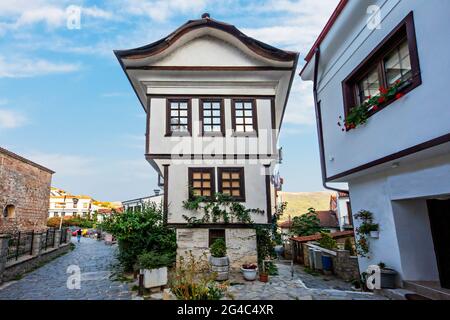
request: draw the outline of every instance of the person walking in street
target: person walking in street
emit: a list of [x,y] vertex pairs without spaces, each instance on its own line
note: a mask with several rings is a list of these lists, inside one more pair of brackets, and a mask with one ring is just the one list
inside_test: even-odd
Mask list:
[[81,228],[80,230],[79,228],[77,231],[77,242],[80,243],[82,232]]

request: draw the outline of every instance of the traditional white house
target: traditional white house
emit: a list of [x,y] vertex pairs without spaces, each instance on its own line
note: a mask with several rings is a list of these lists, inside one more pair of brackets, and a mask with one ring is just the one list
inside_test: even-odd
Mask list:
[[50,200],[49,204],[48,217],[58,217],[73,216],[86,217],[93,213],[97,208],[93,203],[94,200],[91,197],[82,195],[73,195],[68,193],[63,190],[52,187],[50,193]]
[[[361,270],[380,261],[399,272],[399,284],[409,288],[424,286],[450,288],[450,193],[450,111],[448,99],[448,71],[450,67],[450,42],[448,32],[450,28],[450,2],[445,0],[425,1],[379,0],[346,1],[342,0],[306,58],[307,62],[301,73],[302,80],[313,81],[319,141],[325,182],[348,182],[353,214],[361,210],[369,210],[380,227],[379,238],[369,238],[370,256],[359,258]],[[344,128],[343,120],[349,115],[354,115],[359,105],[365,105],[368,118],[365,125],[354,119]],[[355,220],[355,227],[360,227],[360,221]]]
[[165,220],[168,225],[177,228],[178,253],[183,255],[186,250],[192,250],[196,255],[208,249],[211,243],[218,237],[225,238],[232,267],[239,267],[242,262],[256,262],[256,239],[254,225],[246,223],[218,221],[192,225],[187,221],[186,217],[202,218],[202,213],[184,209],[183,202],[193,194],[208,197],[217,192],[230,195],[249,209],[261,209],[264,213],[252,213],[252,221],[257,224],[268,224],[271,220],[275,204],[272,178],[279,156],[277,140],[296,67],[298,53],[278,49],[247,36],[231,25],[217,21],[204,14],[201,19],[189,21],[163,39],[137,49],[114,51],[121,65],[147,114],[146,147],[146,159],[163,179]]
[[138,198],[122,201],[122,205],[124,210],[131,210],[135,211],[140,210],[147,205],[148,205],[152,203],[158,206],[162,205],[163,203],[163,194],[160,194],[158,189],[155,189],[155,194],[151,196],[146,197]]

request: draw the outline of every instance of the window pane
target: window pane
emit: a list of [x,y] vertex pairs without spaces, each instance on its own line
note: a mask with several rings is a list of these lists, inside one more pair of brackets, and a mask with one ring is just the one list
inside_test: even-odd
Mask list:
[[238,102],[236,103],[235,104],[235,109],[243,109],[243,104]]
[[210,196],[211,195],[211,191],[207,189],[204,189],[203,192],[203,196]]
[[210,117],[211,115],[211,110],[204,110],[204,116],[206,117]]
[[203,104],[203,108],[206,109],[210,109],[211,107],[211,103],[206,102]]
[[220,132],[221,131],[221,127],[216,125],[214,127],[213,125],[213,130],[212,131],[216,132]]
[[204,131],[207,132],[211,132],[212,131],[212,127],[210,126],[204,126]]
[[230,173],[226,172],[223,172],[222,175],[222,179],[230,179]]
[[211,184],[210,185],[210,181],[204,181],[203,184],[203,188],[210,188]]
[[187,103],[184,102],[182,103],[179,104],[180,109],[187,109]]
[[220,117],[220,110],[214,110],[213,112],[213,116],[218,117]]
[[411,78],[411,63],[409,54],[408,43],[405,41],[390,54],[386,58],[384,63],[386,72],[386,77],[388,85],[391,86],[398,80],[405,81]]
[[171,116],[178,116],[178,114],[179,114],[177,110],[171,110]]
[[254,131],[253,130],[253,126],[251,125],[246,125],[245,127],[245,131],[248,132]]
[[187,117],[187,110],[181,110],[183,111],[179,111],[181,112],[179,113],[181,117]]
[[203,179],[210,179],[210,175],[211,177],[210,173],[203,173]]
[[236,113],[236,117],[242,117],[243,115],[243,111],[241,110],[237,110]]
[[199,181],[194,181],[193,183],[193,187],[196,188],[200,188],[201,186],[201,182]]
[[193,195],[196,196],[200,196],[201,194],[201,193],[200,189],[193,189]]
[[213,118],[213,124],[220,124],[221,123],[220,118]]
[[245,112],[245,116],[248,117],[252,117],[252,111],[250,110],[246,110]]
[[240,196],[240,190],[238,189],[233,189],[231,195],[234,196]]
[[244,123],[243,118],[236,118],[236,124],[243,124]]
[[204,124],[211,124],[211,118],[204,118]]
[[232,187],[235,188],[239,188],[240,186],[240,182],[238,181],[233,181],[232,183]]
[[198,180],[202,179],[201,178],[201,173],[197,172],[194,172],[193,175],[193,179]]
[[375,96],[379,94],[380,82],[379,78],[378,77],[378,69],[374,68],[371,72],[367,73],[369,74],[361,80],[358,85],[359,93],[359,99],[361,104],[365,102],[370,99],[368,98],[371,96]]
[[187,120],[189,119],[185,118],[180,118],[180,124],[187,124]]
[[236,131],[239,132],[244,132],[244,126],[242,125],[236,125]]
[[245,109],[252,109],[252,103],[245,103]]
[[240,178],[240,174],[238,173],[232,173],[231,178],[234,179],[239,179]]
[[220,103],[218,102],[216,102],[212,104],[212,107],[215,109],[220,109]]
[[224,188],[229,188],[231,186],[229,181],[223,181],[222,185],[223,187]]

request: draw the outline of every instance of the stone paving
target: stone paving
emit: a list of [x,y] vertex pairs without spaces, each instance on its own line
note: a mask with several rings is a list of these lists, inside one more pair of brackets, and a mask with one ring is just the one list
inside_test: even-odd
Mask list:
[[[38,269],[26,275],[20,280],[7,283],[2,285],[0,289],[0,300],[128,300],[132,298],[132,294],[128,284],[114,280],[114,276],[112,272],[116,263],[115,254],[118,246],[110,246],[101,241],[88,238],[82,238],[80,243],[76,243],[76,239],[72,238],[72,242],[77,246],[74,250],[50,262]],[[72,265],[80,267],[81,276],[80,289],[68,289],[67,284],[68,277],[72,274],[67,273],[67,268]]]
[[269,283],[263,283],[257,280],[250,282],[245,281],[231,286],[228,292],[233,295],[235,300],[387,300],[384,297],[370,293],[364,293],[351,290],[351,284],[330,276],[319,275],[315,276],[305,272],[301,266],[294,265],[294,276],[292,277],[290,261],[281,261],[276,263],[279,271],[279,276],[269,276]]

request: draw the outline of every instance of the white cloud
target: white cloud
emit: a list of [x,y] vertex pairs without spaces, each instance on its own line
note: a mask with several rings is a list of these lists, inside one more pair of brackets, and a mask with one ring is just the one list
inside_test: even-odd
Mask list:
[[12,110],[4,109],[0,109],[0,129],[11,129],[23,126],[27,123],[27,118],[22,114],[16,111]]
[[80,69],[80,64],[56,62],[52,62],[47,60],[40,59],[22,58],[18,58],[6,59],[2,56],[0,56],[0,78],[20,78],[31,77],[50,74],[61,73],[67,73],[76,71]]
[[55,171],[59,178],[64,177],[71,177],[88,176],[96,173],[93,166],[94,159],[87,156],[82,156],[66,154],[50,153],[36,152],[32,152],[26,155],[26,159],[27,158],[52,170]]
[[206,7],[207,0],[192,0],[188,1],[182,0],[163,0],[151,1],[133,0],[129,0],[122,3],[124,10],[129,13],[135,15],[143,15],[147,16],[153,20],[160,22],[166,21],[170,17],[177,14],[184,13],[189,13],[193,12],[197,13]]
[[312,85],[310,82],[306,82],[296,79],[293,84],[291,91],[290,100],[289,100],[284,119],[284,122],[289,124],[306,125],[315,125],[315,113],[313,95]]

